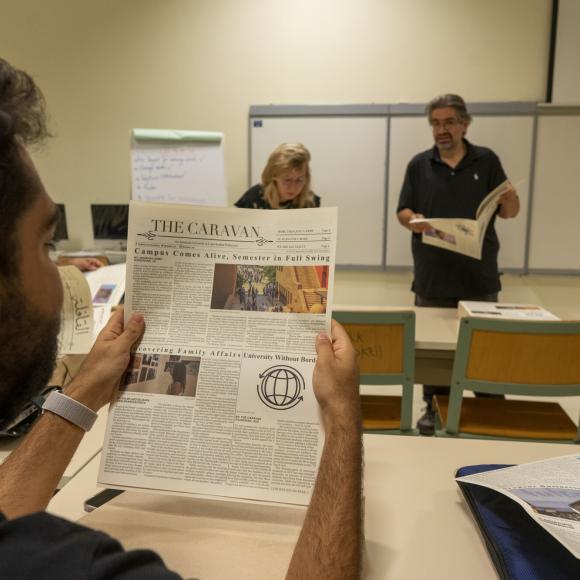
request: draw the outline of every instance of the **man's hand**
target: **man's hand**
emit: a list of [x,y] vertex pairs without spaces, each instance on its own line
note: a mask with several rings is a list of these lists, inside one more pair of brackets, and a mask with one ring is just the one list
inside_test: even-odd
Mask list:
[[[423,222],[419,223],[409,223],[408,225],[409,229],[415,233],[421,233],[428,232],[434,230],[433,226],[428,222]],[[422,214],[415,213],[411,216],[410,220],[419,219],[425,219],[425,216]]]
[[102,262],[96,258],[90,257],[85,258],[71,258],[68,263],[75,266],[81,270],[82,272],[93,271],[103,266]]
[[359,371],[357,362],[356,353],[344,328],[336,321],[332,320],[332,340],[324,333],[319,334],[316,339],[317,361],[313,374],[313,383],[314,391],[320,406],[326,430],[331,425],[341,421],[356,425],[360,424]]
[[509,218],[516,217],[519,212],[520,208],[519,198],[514,187],[510,184],[508,189],[501,194],[498,200],[499,208],[499,216],[503,218]]
[[362,528],[361,505],[362,467],[361,417],[359,394],[359,374],[355,351],[344,328],[333,319],[332,324],[332,341],[325,333],[318,335],[316,342],[318,357],[313,376],[314,390],[322,411],[326,436],[315,485],[302,530],[288,569],[286,580],[323,579],[355,580],[361,578]]
[[405,227],[410,230],[414,233],[421,233],[433,230],[433,228],[428,222],[416,223],[409,223],[414,219],[425,219],[424,215],[419,213],[415,213],[410,209],[404,209],[399,212],[397,216],[400,223]]
[[143,316],[139,314],[133,314],[126,328],[123,328],[123,309],[118,309],[111,317],[108,323],[100,333],[93,347],[83,363],[76,377],[65,390],[66,394],[96,411],[110,401],[117,386],[129,363],[131,346],[142,336],[144,328]]

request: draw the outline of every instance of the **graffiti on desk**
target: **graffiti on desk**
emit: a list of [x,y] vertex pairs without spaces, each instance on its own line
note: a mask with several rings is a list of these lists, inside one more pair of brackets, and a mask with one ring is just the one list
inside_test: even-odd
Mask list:
[[380,324],[373,324],[345,323],[345,328],[350,337],[358,356],[359,365],[361,373],[397,373],[402,371],[403,365],[403,334],[404,330],[401,324],[384,325]]
[[359,358],[360,359],[384,359],[384,352],[383,345],[374,340],[375,336],[371,337],[366,333],[364,333],[359,330],[347,329],[347,331]]

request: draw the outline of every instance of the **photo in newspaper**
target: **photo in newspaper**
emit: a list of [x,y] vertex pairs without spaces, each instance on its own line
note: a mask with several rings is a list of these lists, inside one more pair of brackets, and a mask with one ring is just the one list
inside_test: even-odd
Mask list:
[[98,482],[109,487],[138,488],[186,494],[240,498],[307,505],[309,501],[324,440],[311,376],[316,361],[315,338],[318,332],[330,330],[337,216],[335,208],[282,211],[226,209],[131,202],[129,228],[126,291],[126,316],[139,311],[145,317],[145,333],[133,355],[115,402],[111,406]]
[[484,486],[504,494],[521,505],[529,516],[555,538],[577,558],[580,558],[580,454],[574,454],[480,473],[468,476],[458,477],[457,481]]
[[475,219],[445,218],[425,218],[413,219],[408,223],[428,223],[433,227],[421,235],[423,243],[456,252],[476,259],[481,260],[484,236],[490,221],[498,208],[498,201],[501,195],[511,187],[509,180],[505,180],[487,195],[478,207]]

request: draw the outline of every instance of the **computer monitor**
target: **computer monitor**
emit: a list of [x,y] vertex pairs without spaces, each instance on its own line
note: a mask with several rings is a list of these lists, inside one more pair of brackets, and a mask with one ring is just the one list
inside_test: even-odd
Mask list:
[[93,235],[95,244],[98,248],[116,250],[125,250],[126,246],[128,230],[128,216],[129,208],[128,204],[91,204],[91,210],[93,229]]
[[66,215],[65,205],[58,203],[56,205],[58,212],[58,219],[53,238],[53,242],[57,243],[63,240],[68,240],[68,233]]

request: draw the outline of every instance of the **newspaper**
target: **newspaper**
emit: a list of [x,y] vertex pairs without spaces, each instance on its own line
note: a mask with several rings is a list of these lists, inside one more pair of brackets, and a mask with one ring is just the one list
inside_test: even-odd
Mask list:
[[71,354],[84,354],[88,353],[93,343],[93,313],[90,289],[82,273],[74,266],[63,266],[58,268],[63,288],[63,304],[61,312],[61,322],[58,342],[60,355]]
[[486,472],[457,478],[457,481],[480,485],[502,493],[522,506],[528,515],[555,538],[577,558],[580,558],[580,453]]
[[500,303],[496,302],[466,301],[459,301],[457,309],[459,318],[470,316],[503,319],[526,320],[560,320],[557,316],[540,306],[531,304]]
[[330,329],[337,221],[336,208],[277,211],[197,207],[131,201],[130,210],[126,290],[126,317],[137,311],[144,314],[147,329],[134,354],[116,401],[111,406],[98,482],[110,487],[151,489],[164,492],[241,498],[306,505],[309,501],[324,440],[311,380],[315,361],[315,335]]
[[509,180],[505,180],[485,197],[478,207],[475,219],[443,218],[423,218],[413,219],[408,223],[428,223],[434,227],[422,234],[422,243],[438,247],[469,256],[476,259],[481,260],[483,241],[489,222],[497,210],[499,197],[512,186]]

